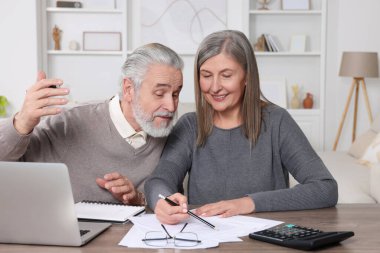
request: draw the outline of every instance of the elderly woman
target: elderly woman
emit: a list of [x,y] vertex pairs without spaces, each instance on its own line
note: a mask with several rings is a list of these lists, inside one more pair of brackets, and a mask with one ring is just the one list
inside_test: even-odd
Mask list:
[[[201,216],[220,215],[224,217],[255,212],[310,209],[335,206],[338,196],[336,182],[311,146],[303,133],[287,111],[263,99],[261,95],[257,64],[251,44],[244,34],[238,31],[227,30],[210,34],[201,43],[195,58],[195,79],[196,113],[188,113],[178,121],[169,137],[158,166],[145,184],[145,192],[149,206],[154,210],[158,219],[163,223],[174,224],[188,218],[187,203],[201,206],[194,211]],[[188,191],[188,198],[182,194],[183,190],[182,183],[187,173],[189,174]],[[158,193],[167,196],[180,206],[173,206],[158,197]],[[296,186],[289,189],[289,173],[300,183]]]

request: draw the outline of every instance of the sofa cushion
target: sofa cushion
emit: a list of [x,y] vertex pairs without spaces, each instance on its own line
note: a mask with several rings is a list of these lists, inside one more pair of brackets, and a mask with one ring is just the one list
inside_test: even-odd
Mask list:
[[361,159],[363,161],[368,165],[370,166],[380,162],[380,114],[378,114],[371,126],[371,130],[377,133],[376,137],[369,146]]
[[374,165],[375,164],[380,163],[380,134],[379,132],[370,144],[369,147],[367,147],[363,155],[360,159],[359,161],[364,164],[370,167]]
[[359,163],[356,159],[349,155],[345,152],[340,151],[340,152],[327,151],[325,152],[320,152],[318,153],[328,169],[333,176],[336,180],[338,184],[338,192],[339,194],[338,203],[376,203],[376,200],[371,196],[370,185],[370,176],[371,168],[370,168]]
[[362,158],[366,150],[374,139],[376,137],[377,133],[371,129],[370,129],[356,138],[356,139],[351,146],[348,152],[351,155],[355,158],[359,159]]
[[380,113],[371,125],[371,128],[363,134],[361,135],[354,141],[349,150],[348,153],[359,160],[359,162],[367,166],[370,166],[376,163],[380,163]]

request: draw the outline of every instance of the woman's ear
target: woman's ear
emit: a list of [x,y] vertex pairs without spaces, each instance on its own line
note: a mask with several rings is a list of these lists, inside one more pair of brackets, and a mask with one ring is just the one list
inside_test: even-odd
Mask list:
[[123,90],[123,99],[124,99],[129,102],[131,102],[133,100],[134,96],[134,89],[133,82],[128,78],[124,78],[123,83],[122,92]]

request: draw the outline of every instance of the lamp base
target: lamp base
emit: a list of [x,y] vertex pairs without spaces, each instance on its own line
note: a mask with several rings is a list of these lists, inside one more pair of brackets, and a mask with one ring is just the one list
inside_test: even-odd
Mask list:
[[352,142],[354,142],[356,137],[356,128],[358,105],[358,99],[360,84],[361,82],[362,86],[363,92],[370,123],[374,122],[373,121],[372,113],[368,97],[366,86],[364,79],[365,78],[359,78],[355,77],[353,80],[345,107],[339,126],[333,148],[333,151],[337,151],[336,150],[339,140],[343,126],[348,110],[350,103],[354,90],[355,89],[354,115],[353,123]]

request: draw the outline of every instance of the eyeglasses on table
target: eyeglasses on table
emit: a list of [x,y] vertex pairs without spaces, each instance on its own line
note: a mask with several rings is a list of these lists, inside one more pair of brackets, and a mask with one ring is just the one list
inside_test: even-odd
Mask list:
[[144,239],[141,240],[148,246],[160,247],[164,247],[173,242],[175,246],[180,247],[192,247],[196,246],[202,242],[198,239],[198,238],[197,234],[192,232],[183,232],[186,227],[189,223],[185,223],[180,232],[173,236],[169,234],[169,233],[163,224],[161,224],[162,227],[164,231],[151,231],[147,232]]

